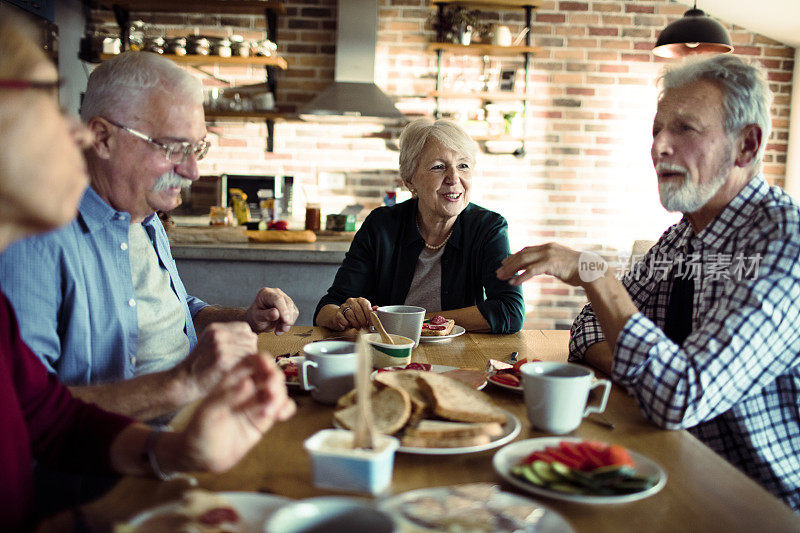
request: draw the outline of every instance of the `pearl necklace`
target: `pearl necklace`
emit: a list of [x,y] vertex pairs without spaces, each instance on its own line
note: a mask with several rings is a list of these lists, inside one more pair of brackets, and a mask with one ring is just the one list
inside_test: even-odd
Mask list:
[[[447,242],[451,236],[454,228],[451,229],[444,241],[438,245],[434,246],[429,244],[423,237],[423,242],[424,240],[425,247],[431,250],[438,250],[442,248]],[[422,234],[418,220],[415,220],[417,227],[418,231],[422,236]]]

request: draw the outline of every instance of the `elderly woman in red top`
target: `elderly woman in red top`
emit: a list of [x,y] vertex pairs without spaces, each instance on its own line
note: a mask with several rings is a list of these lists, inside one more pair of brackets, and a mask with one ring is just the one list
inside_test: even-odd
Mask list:
[[[166,476],[165,472],[208,470],[223,471],[234,465],[276,421],[288,420],[296,409],[287,395],[282,375],[268,356],[255,354],[244,358],[201,404],[184,432],[159,431],[76,400],[43,366],[21,339],[14,313],[4,295],[0,292],[0,477],[0,531],[29,530],[34,499],[32,480],[32,458],[51,466],[73,470]],[[25,35],[22,21],[5,13],[0,20],[0,145],[0,251],[16,239],[57,228],[75,216],[77,205],[87,182],[85,165],[79,149],[88,139],[88,130],[62,116],[57,103],[57,70]]]

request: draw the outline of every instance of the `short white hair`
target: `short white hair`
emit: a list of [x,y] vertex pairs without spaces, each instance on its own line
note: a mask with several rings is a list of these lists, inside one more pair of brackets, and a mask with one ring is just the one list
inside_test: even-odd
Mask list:
[[772,95],[763,70],[758,66],[749,64],[737,56],[725,54],[701,59],[691,59],[665,71],[660,78],[662,97],[665,92],[702,80],[713,82],[722,90],[724,97],[723,106],[725,131],[731,137],[736,136],[747,125],[756,123],[762,130],[762,142],[754,162],[756,169],[760,167],[766,145],[771,133],[770,109],[772,101]]
[[202,85],[199,80],[163,56],[149,52],[127,51],[104,62],[94,69],[89,78],[80,113],[82,119],[86,124],[92,118],[100,116],[108,119],[125,120],[137,110],[146,107],[148,101],[156,91],[172,94],[184,101],[201,105],[203,100]]
[[416,172],[419,162],[419,158],[428,139],[434,138],[447,148],[462,156],[466,156],[469,160],[471,165],[475,165],[476,144],[464,130],[456,123],[450,120],[442,119],[434,121],[425,118],[421,118],[409,123],[402,132],[399,139],[400,152],[399,157],[400,176],[404,183],[408,184]]

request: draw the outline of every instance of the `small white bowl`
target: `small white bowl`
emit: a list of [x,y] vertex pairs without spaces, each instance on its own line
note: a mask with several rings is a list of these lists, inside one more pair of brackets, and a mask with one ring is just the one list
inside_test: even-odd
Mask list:
[[397,366],[404,366],[411,362],[411,353],[414,346],[414,341],[410,338],[390,333],[390,337],[395,344],[390,344],[384,343],[380,333],[368,333],[362,335],[371,348],[372,361],[374,369]]
[[399,445],[399,440],[394,437],[380,434],[376,436],[375,448],[371,450],[352,448],[353,431],[341,429],[327,429],[319,431],[304,441],[304,447],[311,456],[314,483],[317,487],[337,490],[365,492],[375,495],[380,493],[391,485],[395,452]]
[[356,499],[343,497],[319,497],[301,500],[284,505],[274,512],[264,523],[264,533],[328,533],[345,531],[349,533],[391,533],[397,530],[395,524],[391,517],[368,502]]

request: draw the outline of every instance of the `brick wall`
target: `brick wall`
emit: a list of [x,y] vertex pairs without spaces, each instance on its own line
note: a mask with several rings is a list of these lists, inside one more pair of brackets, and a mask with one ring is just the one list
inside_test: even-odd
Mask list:
[[[474,202],[502,213],[509,220],[512,249],[554,240],[579,249],[593,249],[613,258],[630,250],[635,239],[656,239],[678,216],[666,213],[659,204],[655,178],[649,156],[652,120],[657,96],[654,79],[665,62],[649,53],[660,30],[688,8],[665,0],[547,1],[533,15],[532,42],[543,50],[531,60],[529,79],[530,106],[525,157],[510,155],[517,143],[489,145],[487,149],[506,153],[480,155],[472,194]],[[302,190],[322,198],[328,213],[356,200],[373,207],[396,179],[398,129],[369,123],[318,124],[284,120],[275,126],[275,153],[265,153],[266,126],[256,123],[219,123],[210,128],[220,135],[202,167],[203,173],[237,172],[293,174],[297,183],[295,203],[299,212],[305,202]],[[434,101],[425,95],[435,87],[436,56],[425,47],[435,36],[428,19],[432,12],[426,0],[381,0],[375,82],[397,101],[397,107],[410,114],[431,114]],[[278,75],[277,104],[290,112],[333,80],[336,9],[334,0],[288,0],[286,15],[279,21],[279,51],[289,62],[288,70]],[[783,184],[794,49],[721,20],[730,32],[737,52],[766,67],[774,94],[773,131],[764,159],[764,171],[770,184]],[[566,328],[585,301],[583,293],[548,278],[540,278],[525,285],[529,328]],[[482,81],[481,75],[520,66],[519,58],[489,59],[487,71],[481,58],[450,58],[444,61],[448,81],[469,88]],[[485,22],[507,25],[515,36],[525,23],[521,9],[484,14]],[[319,173],[346,172],[345,187],[334,189],[319,184]],[[476,118],[473,101],[449,109],[465,119]],[[245,81],[264,75],[259,69],[243,69],[235,74]],[[256,32],[263,27],[263,22],[255,18],[242,22]]]

